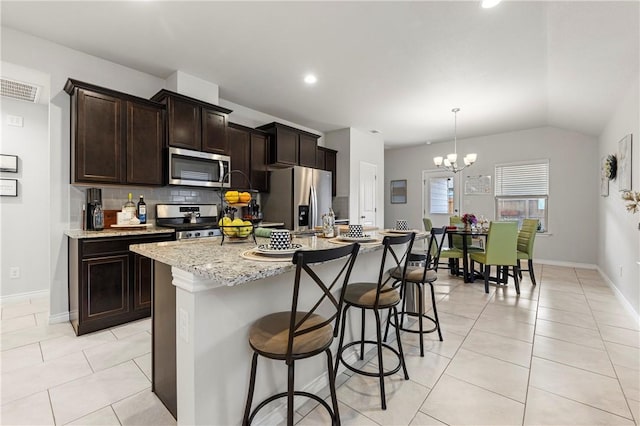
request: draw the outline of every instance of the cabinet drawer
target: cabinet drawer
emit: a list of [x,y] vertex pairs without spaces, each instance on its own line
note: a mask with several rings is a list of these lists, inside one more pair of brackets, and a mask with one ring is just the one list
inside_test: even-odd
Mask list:
[[119,253],[128,253],[130,244],[140,244],[174,240],[172,234],[155,234],[151,236],[120,237],[91,239],[81,240],[80,250],[82,258]]

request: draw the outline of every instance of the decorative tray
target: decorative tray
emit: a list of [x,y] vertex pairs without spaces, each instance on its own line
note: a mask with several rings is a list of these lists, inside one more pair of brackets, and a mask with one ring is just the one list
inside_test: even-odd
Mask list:
[[149,223],[145,224],[113,224],[112,223],[111,228],[144,228],[153,226],[153,224],[152,223]]
[[361,237],[356,237],[342,236],[336,237],[339,239],[343,241],[354,242],[369,242],[374,241],[377,239],[369,235],[364,235]]

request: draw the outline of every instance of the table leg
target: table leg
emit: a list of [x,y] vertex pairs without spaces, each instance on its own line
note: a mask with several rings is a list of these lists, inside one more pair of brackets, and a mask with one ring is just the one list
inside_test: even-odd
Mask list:
[[462,239],[463,245],[463,279],[465,283],[467,283],[471,282],[469,271],[468,262],[468,254],[467,239],[465,234]]

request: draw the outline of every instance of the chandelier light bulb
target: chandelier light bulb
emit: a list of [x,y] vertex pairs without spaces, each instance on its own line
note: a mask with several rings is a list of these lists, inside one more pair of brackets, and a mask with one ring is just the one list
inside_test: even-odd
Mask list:
[[472,164],[476,161],[477,157],[477,154],[475,153],[469,153],[471,154],[467,154],[466,158],[467,157],[470,163],[471,164]]
[[451,167],[452,164],[447,157],[446,159],[445,157],[444,162],[445,167]]
[[443,157],[442,156],[438,156],[433,158],[434,164],[438,167],[440,167],[442,165],[443,161]]
[[447,159],[451,164],[455,164],[457,160],[457,153],[447,154]]

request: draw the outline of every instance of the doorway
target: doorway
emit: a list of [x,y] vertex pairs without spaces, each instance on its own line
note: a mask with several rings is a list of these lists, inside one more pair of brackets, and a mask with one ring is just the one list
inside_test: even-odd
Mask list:
[[360,161],[359,200],[359,223],[368,226],[376,226],[377,204],[376,206],[377,176],[377,165]]
[[455,177],[452,173],[435,170],[434,171],[424,170],[422,173],[422,205],[423,217],[429,217],[434,227],[441,227],[449,224],[449,217],[455,214],[458,210],[456,191]]

